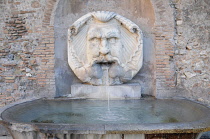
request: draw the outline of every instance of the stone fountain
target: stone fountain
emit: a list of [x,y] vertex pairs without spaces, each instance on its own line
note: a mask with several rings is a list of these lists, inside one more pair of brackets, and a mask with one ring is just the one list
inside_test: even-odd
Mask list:
[[107,99],[107,95],[108,93],[110,98],[141,98],[141,86],[137,83],[124,84],[129,81],[135,76],[142,66],[143,58],[143,37],[142,32],[136,24],[122,16],[112,12],[99,11],[86,14],[73,23],[68,32],[69,39],[68,42],[68,62],[71,68],[75,74],[83,83],[86,83],[90,85],[81,84],[77,85],[72,85],[71,90],[72,97],[80,97],[82,96],[86,98],[100,98]]
[[196,138],[198,133],[210,130],[210,109],[202,105],[186,100],[165,100],[147,99],[141,98],[141,85],[137,82],[132,82],[132,79],[142,67],[143,55],[143,37],[141,29],[134,23],[122,16],[112,12],[104,11],[99,11],[86,14],[73,23],[68,31],[68,63],[74,73],[83,83],[71,85],[71,93],[66,98],[46,99],[41,99],[27,102],[16,105],[10,106],[1,113],[2,120],[1,121],[10,131],[14,139],[32,138],[37,139],[47,138],[62,139],[86,138],[91,139],[144,139],[153,136],[162,137],[159,135],[187,138]]

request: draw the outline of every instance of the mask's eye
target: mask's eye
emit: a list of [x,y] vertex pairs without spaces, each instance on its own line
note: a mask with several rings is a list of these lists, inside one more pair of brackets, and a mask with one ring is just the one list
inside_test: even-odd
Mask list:
[[112,43],[110,44],[116,43],[117,38],[113,37],[108,39],[109,43]]
[[90,39],[91,43],[95,43],[96,44],[100,43],[100,39],[95,37]]
[[90,41],[98,41],[99,39],[95,37],[93,38],[91,38]]

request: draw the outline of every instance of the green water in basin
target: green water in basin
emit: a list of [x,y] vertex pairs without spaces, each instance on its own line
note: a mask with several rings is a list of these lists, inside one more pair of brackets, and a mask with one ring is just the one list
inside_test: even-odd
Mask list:
[[35,101],[29,102],[17,105],[8,109],[4,113],[3,111],[2,117],[8,121],[28,123],[47,123],[80,124],[121,124],[125,123],[134,124],[157,123],[171,123],[190,122],[198,120],[206,116],[206,113],[208,113],[208,109],[201,105],[194,103],[190,101],[182,100],[110,100],[109,106],[107,100],[37,100]]

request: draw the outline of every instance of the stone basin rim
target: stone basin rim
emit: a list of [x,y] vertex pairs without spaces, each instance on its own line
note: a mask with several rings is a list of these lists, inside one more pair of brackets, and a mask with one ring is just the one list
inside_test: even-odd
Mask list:
[[[202,119],[196,121],[188,122],[166,123],[152,123],[126,124],[122,123],[116,124],[78,124],[48,123],[41,123],[19,122],[10,120],[8,121],[3,118],[2,115],[3,112],[12,107],[20,104],[29,103],[33,101],[42,100],[69,100],[66,98],[59,98],[53,99],[39,98],[37,99],[27,100],[24,102],[16,103],[0,110],[1,114],[0,124],[2,124],[7,127],[9,127],[18,131],[22,131],[27,128],[28,131],[40,131],[44,133],[48,133],[50,132],[54,133],[65,132],[77,134],[88,134],[92,133],[97,134],[146,134],[167,133],[198,133],[203,132],[210,131],[210,114],[209,112],[208,116]],[[188,99],[182,98],[183,99],[178,99],[179,100],[183,100],[192,102],[207,108],[210,108],[208,107],[199,103]],[[166,99],[169,100],[177,100],[177,99]],[[148,100],[146,99],[141,99],[144,100]],[[89,100],[91,99],[86,99]]]
[[[170,133],[197,133],[210,131],[210,127],[209,126],[197,127],[192,127],[192,125],[189,125],[188,127],[183,124],[179,124],[177,127],[177,124],[170,123],[166,124],[154,123],[156,124],[106,124],[108,125],[88,124],[84,125],[80,124],[63,124],[43,123],[32,124],[24,123],[14,123],[10,122],[0,121],[0,124],[2,124],[6,127],[11,127],[17,131],[21,131],[20,132],[24,131],[28,132],[33,131],[39,131],[43,133],[58,133],[62,132],[64,133],[85,134],[149,134]],[[90,129],[90,125],[92,129]],[[118,127],[121,126],[120,128]]]

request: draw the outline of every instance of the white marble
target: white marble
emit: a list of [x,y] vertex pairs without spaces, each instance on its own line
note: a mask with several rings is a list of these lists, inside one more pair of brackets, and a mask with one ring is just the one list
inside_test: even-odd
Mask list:
[[127,99],[131,98],[133,99],[137,99],[141,98],[141,86],[137,83],[133,83],[131,84],[127,84],[111,86],[97,86],[81,84],[76,84],[71,86],[71,97],[74,98],[81,98],[98,99],[105,99],[103,100],[112,99]]
[[98,11],[96,12],[88,13],[80,18],[76,21],[71,26],[68,31],[68,62],[71,68],[75,74],[82,82],[89,83],[93,85],[112,85],[121,84],[130,80],[135,76],[142,66],[143,56],[143,37],[142,32],[136,24],[122,16],[119,15],[113,12],[103,11]]

